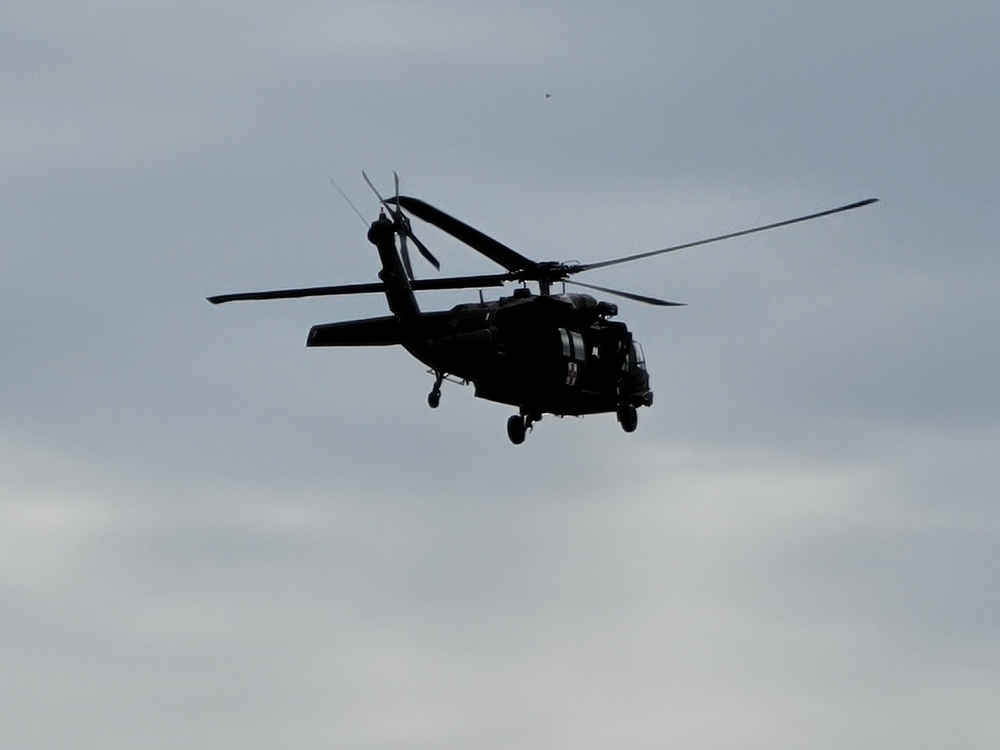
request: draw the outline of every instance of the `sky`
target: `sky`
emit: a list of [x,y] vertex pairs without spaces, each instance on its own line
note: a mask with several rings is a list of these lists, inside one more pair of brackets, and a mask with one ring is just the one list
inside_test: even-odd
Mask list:
[[[656,748],[995,748],[1000,740],[1000,445],[998,261],[1000,5],[988,2],[508,2],[171,2],[7,0],[0,29],[0,566],[0,745],[21,748]],[[426,408],[433,377],[400,349],[306,350],[311,324],[387,314],[379,296],[209,306],[203,297],[230,291],[373,281],[379,265],[362,223],[329,183],[334,178],[366,218],[378,215],[362,169],[388,192],[397,170],[405,193],[425,199],[535,259],[594,262],[779,220],[874,196],[882,202],[852,213],[588,274],[583,280],[688,303],[665,310],[619,300],[620,316],[644,345],[656,400],[627,435],[610,415],[542,420],[521,447],[506,440],[507,407],[473,399],[472,389],[446,383],[440,409]],[[417,220],[413,227],[451,275],[494,272],[488,261]],[[425,310],[477,299],[475,291],[423,293]]]

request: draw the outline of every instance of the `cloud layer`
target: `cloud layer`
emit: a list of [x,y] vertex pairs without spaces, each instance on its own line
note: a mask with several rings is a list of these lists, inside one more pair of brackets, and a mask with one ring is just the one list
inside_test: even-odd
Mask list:
[[[919,9],[898,1],[811,8],[792,3],[615,4],[304,3],[97,4],[8,3],[0,44],[0,238],[0,393],[0,695],[8,709],[0,738],[9,747],[520,747],[994,747],[999,737],[997,495],[999,442],[997,257],[996,36],[1000,13],[984,3]],[[398,169],[406,188],[537,259],[595,261],[725,232],[877,195],[883,203],[849,215],[611,270],[587,280],[690,303],[678,311],[622,304],[622,317],[644,343],[658,400],[628,436],[610,418],[545,419],[520,449],[506,443],[503,409],[448,385],[439,411],[425,409],[431,378],[400,350],[305,351],[304,335],[312,323],[385,313],[378,297],[209,307],[204,295],[249,288],[371,281],[378,267],[360,221],[328,184],[332,175],[366,215],[378,209],[358,177],[363,167],[382,184]],[[415,227],[451,274],[490,271],[487,262],[429,228]],[[470,299],[458,294],[426,294],[428,309]]]

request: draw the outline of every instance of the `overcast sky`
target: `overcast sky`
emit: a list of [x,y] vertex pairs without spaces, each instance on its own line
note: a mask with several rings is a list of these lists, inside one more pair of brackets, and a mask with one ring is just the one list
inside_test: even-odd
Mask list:
[[[994,2],[454,2],[58,2],[6,0],[0,39],[0,746],[14,748],[629,748],[995,748],[1000,742],[1000,336],[1000,177],[1000,7]],[[378,214],[361,169],[389,190],[396,169],[406,192],[435,204],[533,258],[592,262],[880,196],[875,206],[770,233],[591,273],[585,280],[689,303],[665,311],[620,300],[621,317],[645,345],[656,402],[629,436],[608,416],[543,420],[521,447],[507,442],[508,408],[474,399],[471,389],[446,384],[440,410],[425,406],[434,379],[401,350],[306,350],[310,324],[386,314],[379,296],[208,306],[205,295],[247,289],[373,281],[379,265],[362,223],[329,183],[334,177],[368,218]],[[415,229],[450,274],[494,272],[489,262],[416,220]],[[427,310],[476,299],[476,292],[423,294]]]

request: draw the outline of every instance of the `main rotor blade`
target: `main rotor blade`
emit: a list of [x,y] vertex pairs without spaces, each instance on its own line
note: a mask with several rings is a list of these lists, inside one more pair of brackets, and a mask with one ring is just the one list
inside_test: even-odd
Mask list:
[[[266,300],[377,293],[384,293],[386,289],[382,282],[372,283],[246,292],[210,296],[206,300],[213,304],[220,304],[233,301]],[[411,281],[411,288],[416,291],[421,291],[476,288],[501,286],[514,280],[514,276],[509,274],[496,274],[419,280]]]
[[493,275],[486,275],[416,280],[412,282],[411,286],[416,291],[481,288],[486,287],[497,287],[515,280],[513,276],[508,274],[497,274]]
[[358,284],[262,291],[246,292],[218,295],[206,298],[211,304],[219,304],[232,301],[287,299],[321,296],[331,296],[376,293],[384,293],[385,285],[380,283]]
[[790,225],[866,206],[878,201],[878,198],[871,198],[812,214],[731,233],[651,251],[595,263],[585,264],[571,267],[573,273],[621,264],[655,256],[675,251],[694,247]]
[[580,282],[566,280],[565,283],[607,293],[632,300],[658,306],[686,306],[686,303],[673,302],[653,297],[646,296],[638,294]]
[[484,255],[491,260],[512,272],[536,269],[538,264],[485,234],[421,200],[406,196],[400,196],[397,200],[398,204],[407,211],[447,233]]

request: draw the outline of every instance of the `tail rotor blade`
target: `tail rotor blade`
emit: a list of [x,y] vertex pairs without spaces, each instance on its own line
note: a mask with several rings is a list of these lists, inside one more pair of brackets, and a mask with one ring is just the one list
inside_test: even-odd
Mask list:
[[406,223],[408,236],[413,240],[416,245],[419,252],[436,270],[440,270],[440,263],[436,258],[416,236],[409,230],[409,222],[407,218]]
[[[402,211],[399,193],[399,178],[397,172],[393,171],[395,193],[395,197],[392,201],[388,201],[382,196],[366,173],[362,171],[363,177],[368,185],[376,195],[384,209],[389,213],[396,225],[396,230],[402,238],[408,238],[413,241],[420,253],[436,270],[440,270],[440,262],[414,234],[408,218]],[[404,248],[404,265],[407,265],[409,274],[412,279],[412,272],[409,267],[408,251],[405,250],[405,240],[401,239],[401,243]]]
[[362,174],[363,178],[369,187],[377,197],[381,205],[391,212],[392,210],[364,170],[362,170]]
[[407,246],[406,234],[400,234],[400,252],[405,273],[410,280],[413,280],[414,276],[412,267]]

